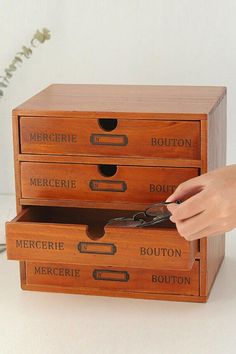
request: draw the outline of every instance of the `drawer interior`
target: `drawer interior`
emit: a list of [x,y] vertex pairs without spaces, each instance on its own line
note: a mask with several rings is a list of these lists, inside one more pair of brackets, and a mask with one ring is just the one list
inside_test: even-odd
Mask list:
[[[108,221],[113,218],[124,217],[130,217],[141,210],[127,210],[105,209],[83,208],[57,207],[31,206],[22,211],[12,222],[22,223],[25,222],[35,223],[64,224],[72,224],[87,225],[87,231],[91,237],[95,239],[103,236],[105,232],[104,228]],[[175,224],[167,220],[152,226],[145,227],[145,229],[159,229],[168,228],[175,229]]]

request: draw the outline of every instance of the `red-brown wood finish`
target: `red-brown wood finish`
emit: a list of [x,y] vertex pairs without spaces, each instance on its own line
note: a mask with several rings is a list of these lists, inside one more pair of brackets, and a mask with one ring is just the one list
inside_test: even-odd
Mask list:
[[82,292],[87,289],[100,289],[116,291],[117,287],[121,292],[129,291],[158,294],[180,294],[194,296],[199,295],[199,261],[195,261],[191,271],[186,272],[151,269],[115,267],[104,267],[97,265],[89,265],[65,264],[46,263],[30,262],[26,262],[27,285],[38,285],[50,287],[59,285],[67,289],[69,288],[76,292]]
[[[171,192],[170,187],[163,193],[148,194],[146,186],[151,184],[169,186],[174,190],[179,183],[200,174],[224,165],[226,157],[226,87],[208,87],[137,85],[66,85],[59,84],[50,86],[18,107],[13,112],[13,128],[17,211],[19,215],[13,222],[7,224],[8,258],[20,259],[21,285],[24,290],[33,290],[122,297],[202,302],[206,302],[223,258],[225,242],[224,235],[212,238],[208,237],[191,243],[184,240],[170,223],[154,230],[148,229],[133,230],[107,229],[103,236],[99,220],[115,214],[119,217],[123,213],[128,214],[146,207],[149,203],[166,199]],[[111,261],[90,255],[81,262],[75,258],[73,251],[76,239],[89,243],[80,248],[94,253],[94,245],[104,252],[108,248],[94,243],[116,243],[116,250],[121,247],[123,251]],[[182,250],[183,259],[174,261],[157,255],[154,260],[143,260],[134,253],[140,243],[147,242],[149,248],[178,248]],[[63,256],[53,253],[27,248],[30,244],[51,245],[55,242],[69,242]],[[45,179],[53,179],[56,184],[67,179],[77,181],[82,189],[74,193],[47,186]],[[125,182],[119,186],[128,187],[125,192],[109,191],[95,191],[90,188],[105,187],[97,182],[99,176],[104,181]],[[89,208],[90,221],[85,218],[80,222],[72,220],[79,208],[84,211]],[[114,165],[116,169],[115,174],[108,176],[101,175],[105,165]],[[29,184],[29,179],[32,174],[38,179],[36,189]],[[44,220],[43,215],[52,215],[58,208],[55,218]],[[16,249],[16,241],[19,237],[24,248]]]
[[198,175],[198,169],[190,168],[149,167],[143,166],[133,166],[111,165],[96,164],[92,165],[86,164],[63,164],[39,163],[21,162],[21,194],[22,198],[27,198],[59,200],[74,200],[110,203],[112,202],[141,203],[145,203],[149,204],[165,200],[177,187],[181,183],[189,179]]
[[156,157],[173,158],[177,159],[181,156],[183,158],[196,160],[200,158],[200,122],[182,121],[164,121],[131,119],[93,119],[87,120],[75,118],[50,117],[21,117],[20,122],[21,151],[24,154],[88,155],[103,156],[111,155],[109,156]]
[[132,215],[133,211],[102,210],[90,209],[60,208],[55,210],[51,208],[41,209],[25,209],[17,218],[7,225],[8,259],[71,263],[77,263],[87,265],[95,263],[99,265],[121,266],[145,268],[178,270],[190,270],[193,265],[198,248],[198,241],[189,242],[182,238],[171,224],[167,227],[160,226],[145,228],[119,228],[106,225],[109,220],[115,217]]

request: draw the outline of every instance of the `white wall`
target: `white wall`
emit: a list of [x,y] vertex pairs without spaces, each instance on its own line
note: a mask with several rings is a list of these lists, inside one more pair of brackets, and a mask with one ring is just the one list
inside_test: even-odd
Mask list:
[[5,92],[4,98],[0,102],[0,193],[13,193],[14,188],[11,123],[11,109],[51,83],[115,83],[138,84],[179,84],[202,85],[223,85],[228,87],[228,163],[235,163],[236,141],[235,137],[236,126],[236,0],[228,0],[99,0],[0,0],[0,75],[22,45],[27,45],[36,30],[46,26],[51,30],[52,36],[51,40],[41,45],[34,51],[33,56],[18,69]]

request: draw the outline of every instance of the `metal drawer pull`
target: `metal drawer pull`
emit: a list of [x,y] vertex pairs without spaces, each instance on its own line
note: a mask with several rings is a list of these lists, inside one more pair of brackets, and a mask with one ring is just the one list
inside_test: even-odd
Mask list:
[[96,180],[92,180],[89,182],[89,186],[92,191],[114,192],[125,192],[127,189],[127,184],[123,181],[118,181]]
[[128,137],[125,135],[107,134],[98,134],[92,133],[90,137],[90,142],[92,145],[117,146],[124,146],[128,145]]
[[129,278],[129,274],[127,271],[123,271],[109,270],[95,269],[93,272],[93,278],[96,280],[116,281],[123,282],[128,282]]
[[117,249],[115,245],[111,243],[104,243],[86,242],[80,242],[78,245],[78,249],[80,253],[94,254],[113,255],[117,252]]

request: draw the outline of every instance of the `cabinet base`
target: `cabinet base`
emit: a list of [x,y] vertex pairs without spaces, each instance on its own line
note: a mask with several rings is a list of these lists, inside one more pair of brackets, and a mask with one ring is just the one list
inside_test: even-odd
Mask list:
[[56,293],[75,294],[86,295],[105,296],[112,297],[129,298],[142,299],[157,300],[170,301],[187,302],[191,302],[206,303],[208,298],[205,296],[194,296],[165,294],[149,293],[138,292],[120,291],[117,290],[116,292],[107,290],[99,289],[89,289],[91,288],[83,289],[79,289],[59,287],[46,286],[28,285],[21,283],[21,288],[24,290],[32,291],[49,292]]
[[[191,294],[183,293],[170,293],[170,288],[167,294],[162,287],[162,293],[155,289],[149,289],[145,288],[141,291],[141,287],[137,285],[137,289],[130,289],[126,288],[126,284],[122,281],[122,289],[120,284],[116,284],[110,281],[112,288],[103,288],[108,285],[102,285],[98,287],[89,281],[89,276],[82,287],[75,283],[67,283],[61,284],[53,278],[53,282],[47,284],[48,278],[47,276],[45,281],[44,277],[33,277],[29,270],[32,268],[32,263],[29,263],[30,267],[24,262],[20,262],[21,278],[21,287],[23,290],[47,292],[73,294],[90,295],[103,296],[127,298],[158,300],[172,301],[193,302],[206,302],[208,298],[207,296],[201,296],[196,293]],[[197,260],[196,263],[196,271],[199,272],[199,265]],[[173,287],[173,291],[177,291]]]

